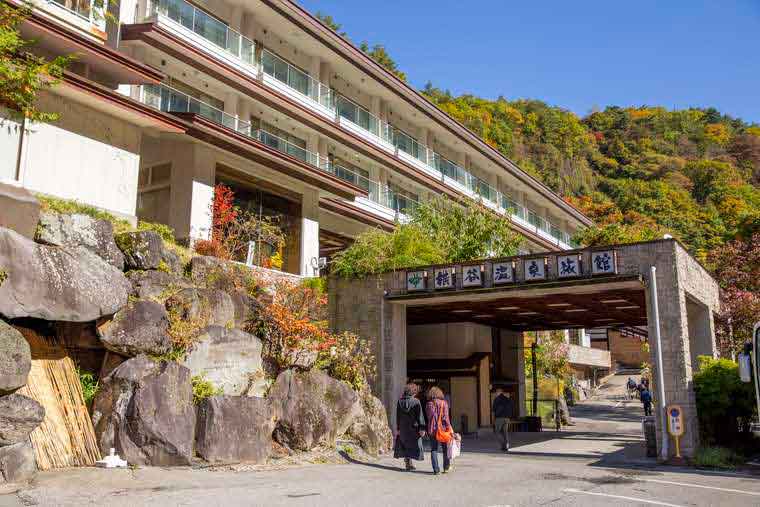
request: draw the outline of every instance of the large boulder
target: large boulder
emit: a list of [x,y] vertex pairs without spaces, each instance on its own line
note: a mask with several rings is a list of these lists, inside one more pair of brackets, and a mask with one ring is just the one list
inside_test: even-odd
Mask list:
[[[5,483],[17,483],[28,482],[36,476],[37,470],[37,466],[34,451],[30,443],[26,441],[3,447],[0,447],[0,487]],[[0,494],[4,491],[0,488]]]
[[165,247],[162,239],[159,234],[153,231],[138,231],[122,233],[115,236],[115,242],[124,254],[127,268],[144,270],[149,269],[157,269],[162,266],[162,262],[165,256]]
[[116,312],[126,304],[131,287],[122,272],[85,248],[79,247],[73,249],[41,245],[25,238],[11,230],[0,228],[0,271],[5,272],[4,281],[0,285],[0,314],[8,318],[31,317],[45,320],[82,322],[91,321]]
[[0,183],[0,216],[0,227],[13,230],[25,237],[33,240],[40,214],[40,205],[36,197],[29,191],[19,186]]
[[232,300],[228,294],[220,290],[187,288],[178,292],[165,301],[167,310],[176,314],[178,318],[195,323],[202,327],[213,325],[232,327],[235,317],[235,309]]
[[381,400],[372,395],[368,388],[361,392],[362,414],[356,418],[349,428],[348,435],[356,439],[364,450],[368,453],[375,456],[389,452],[392,448],[393,442],[393,437],[384,406]]
[[163,306],[153,301],[143,300],[128,303],[126,307],[115,314],[112,320],[102,322],[98,327],[98,333],[103,344],[108,350],[126,356],[133,357],[141,354],[160,355],[170,352],[173,345],[168,334],[169,321],[167,312]]
[[198,406],[196,434],[196,452],[205,460],[214,463],[234,463],[241,462],[264,463],[272,452],[272,433],[275,427],[275,415],[272,409],[270,400],[262,398],[239,396],[214,396],[205,400]]
[[191,287],[191,284],[184,278],[175,274],[157,270],[151,270],[143,271],[135,270],[127,273],[127,277],[132,285],[133,295],[141,299],[153,299],[157,301],[164,301],[174,294],[182,289]]
[[85,214],[62,214],[51,212],[43,212],[40,217],[35,239],[38,242],[53,246],[77,247],[81,246],[91,251],[121,271],[124,267],[124,256],[117,246],[114,240],[113,225],[109,220],[95,219]]
[[345,383],[334,379],[319,371],[299,372],[288,370],[279,375],[268,396],[278,417],[278,421],[273,437],[280,443],[294,450],[308,451],[319,445],[334,445],[336,438],[344,434],[362,411],[358,393]]
[[262,343],[258,338],[242,331],[219,326],[208,326],[195,339],[191,349],[186,355],[182,364],[190,369],[192,376],[201,375],[211,382],[226,395],[251,395],[262,396],[265,390],[264,373],[262,365]]
[[0,394],[4,394],[12,392],[26,384],[29,371],[31,367],[31,356],[29,344],[21,333],[11,326],[0,320]]
[[143,355],[122,362],[107,378],[101,380],[101,387],[93,403],[93,422],[100,449],[106,455],[111,447],[131,464],[160,466],[189,465],[192,457],[196,414],[192,399],[191,375],[188,369],[174,362],[155,362]]
[[11,394],[6,396],[0,397],[0,446],[5,446],[17,443],[27,439],[30,433],[38,426],[42,423],[45,415],[45,410],[37,401],[19,394]]

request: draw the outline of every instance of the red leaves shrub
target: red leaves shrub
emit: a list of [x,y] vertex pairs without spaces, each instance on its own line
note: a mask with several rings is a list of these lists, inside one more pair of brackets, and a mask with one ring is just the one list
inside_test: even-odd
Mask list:
[[229,259],[229,253],[219,241],[213,239],[211,240],[197,240],[193,245],[194,251],[199,255],[216,257],[222,259]]

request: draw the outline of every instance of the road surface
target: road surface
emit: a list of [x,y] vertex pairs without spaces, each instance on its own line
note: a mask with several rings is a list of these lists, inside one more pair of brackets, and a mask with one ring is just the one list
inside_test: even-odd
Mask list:
[[750,475],[711,472],[658,466],[644,457],[640,435],[641,408],[637,401],[627,401],[618,384],[626,380],[616,378],[600,397],[573,408],[576,425],[561,433],[547,432],[537,435],[520,435],[511,454],[495,452],[498,446],[492,438],[464,440],[464,451],[451,474],[436,476],[431,475],[429,455],[414,474],[401,471],[397,460],[386,458],[376,462],[333,465],[313,465],[274,471],[245,472],[148,468],[133,470],[78,469],[60,472],[41,473],[34,487],[12,495],[0,496],[0,506],[59,505],[158,506],[171,505],[202,506],[382,506],[386,505],[497,506],[545,505],[552,506],[760,506],[760,480]]

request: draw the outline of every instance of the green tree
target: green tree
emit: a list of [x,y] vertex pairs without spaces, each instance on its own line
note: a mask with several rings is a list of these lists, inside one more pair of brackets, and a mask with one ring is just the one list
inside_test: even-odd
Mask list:
[[492,256],[507,256],[516,254],[522,239],[509,227],[509,219],[499,217],[482,205],[475,203],[467,203],[461,206],[440,198],[422,204],[411,214],[407,223],[397,224],[393,232],[387,233],[377,230],[371,230],[360,235],[352,246],[337,255],[332,262],[332,273],[348,277],[358,277],[410,267],[471,260]]
[[0,2],[0,105],[10,110],[12,115],[26,118],[33,121],[52,121],[58,118],[58,114],[40,111],[35,104],[38,91],[53,86],[59,82],[70,59],[62,56],[48,59],[30,53],[31,43],[22,38],[19,27],[30,13],[29,7],[17,7],[5,2]]
[[341,32],[342,25],[336,22],[332,16],[324,14],[317,10],[315,17],[328,27],[343,37],[347,37],[347,33],[344,31]]
[[360,49],[368,55],[379,64],[384,67],[402,81],[406,82],[407,78],[406,74],[399,69],[396,62],[392,58],[386,50],[384,46],[380,44],[376,44],[370,47],[368,41],[363,41],[360,45]]

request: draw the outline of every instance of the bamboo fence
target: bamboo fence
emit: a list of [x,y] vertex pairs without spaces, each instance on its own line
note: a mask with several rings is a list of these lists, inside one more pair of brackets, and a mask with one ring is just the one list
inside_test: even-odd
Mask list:
[[91,466],[101,457],[92,423],[83,396],[79,379],[74,362],[68,355],[64,347],[57,343],[55,339],[42,336],[30,329],[19,329],[29,342],[32,353],[32,364],[27,384],[18,392],[38,401],[45,408],[45,417],[41,425],[34,430],[30,436],[36,457],[38,468],[42,470],[79,466]]

